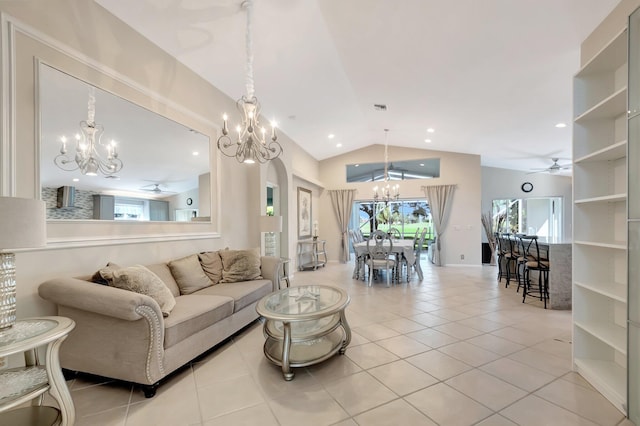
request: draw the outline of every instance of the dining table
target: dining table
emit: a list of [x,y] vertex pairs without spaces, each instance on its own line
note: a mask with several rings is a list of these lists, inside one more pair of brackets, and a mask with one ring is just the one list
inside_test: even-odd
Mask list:
[[[413,239],[392,239],[392,247],[390,251],[396,258],[397,265],[399,265],[400,261],[403,257],[406,259],[408,265],[413,265],[415,261],[415,256],[414,243]],[[368,251],[367,244],[367,240],[353,244],[356,257],[356,262],[354,269],[353,277],[357,279],[361,277],[364,278],[364,263],[357,261],[361,257],[367,255]],[[398,269],[396,266],[394,274],[396,282],[399,282],[400,274]],[[421,276],[421,271],[419,273]]]

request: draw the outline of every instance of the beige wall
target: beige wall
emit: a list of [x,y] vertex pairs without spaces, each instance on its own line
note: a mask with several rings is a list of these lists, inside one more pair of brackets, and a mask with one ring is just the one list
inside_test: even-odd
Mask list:
[[[448,226],[445,233],[444,260],[447,265],[481,265],[481,227],[480,223],[481,193],[481,177],[480,156],[438,151],[393,147],[388,150],[389,162],[412,159],[427,158],[441,158],[440,178],[423,180],[409,180],[401,182],[400,193],[402,199],[426,199],[420,186],[452,184],[457,185]],[[373,145],[343,155],[320,161],[320,179],[327,189],[357,189],[356,199],[362,200],[371,199],[373,183],[346,183],[346,164],[377,162],[384,160],[384,145]],[[339,254],[340,234],[336,218],[326,189],[320,197],[320,221],[321,237],[327,240],[327,248],[329,260],[337,261]],[[464,255],[464,260],[460,260],[460,255]]]

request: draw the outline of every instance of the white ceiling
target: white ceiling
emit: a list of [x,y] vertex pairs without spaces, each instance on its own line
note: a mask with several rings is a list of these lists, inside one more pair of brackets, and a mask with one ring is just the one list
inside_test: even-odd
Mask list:
[[[255,89],[265,117],[276,120],[282,130],[319,161],[375,143],[384,143],[384,128],[389,128],[389,145],[481,154],[483,165],[526,170],[550,166],[552,157],[571,160],[572,77],[579,68],[579,45],[620,0],[255,0],[253,29]],[[239,0],[95,0],[235,100],[245,93],[244,78],[246,19]],[[387,104],[387,112],[375,111],[372,104]],[[568,123],[566,129],[555,128],[557,122]],[[427,134],[429,126],[436,132]]]

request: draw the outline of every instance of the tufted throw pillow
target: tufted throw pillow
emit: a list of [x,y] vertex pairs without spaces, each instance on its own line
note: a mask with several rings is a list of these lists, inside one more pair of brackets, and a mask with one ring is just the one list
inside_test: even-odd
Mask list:
[[175,260],[170,261],[168,265],[182,295],[190,294],[203,288],[211,286],[213,283],[204,272],[197,255],[194,254],[189,256]]
[[101,269],[101,275],[108,281],[110,286],[150,296],[159,304],[163,316],[168,316],[170,312],[176,304],[175,299],[170,291],[158,276],[142,265],[136,265],[130,267],[114,270],[107,268]]
[[121,266],[111,262],[108,262],[107,265],[94,273],[91,278],[91,282],[103,285],[109,285],[109,281],[105,278],[103,277],[102,272],[104,270],[109,270],[111,271],[123,268]]
[[216,251],[212,252],[204,252],[197,254],[202,268],[213,284],[217,284],[221,281],[222,277],[222,273],[223,267],[221,258],[219,252]]
[[259,251],[255,249],[248,250],[221,250],[219,253],[222,260],[223,270],[221,283],[229,283],[252,280],[261,278],[261,263]]

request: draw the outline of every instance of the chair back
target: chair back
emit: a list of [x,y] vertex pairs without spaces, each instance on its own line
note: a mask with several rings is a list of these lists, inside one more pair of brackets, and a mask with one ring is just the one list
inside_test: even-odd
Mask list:
[[361,229],[359,228],[354,231],[357,239],[357,242],[364,242],[365,240],[364,236]]
[[416,230],[416,231],[413,238],[413,246],[414,250],[417,249],[417,244],[421,234],[421,229],[419,226]]
[[538,244],[538,237],[536,236],[532,236],[530,237],[533,241],[533,242],[535,249],[535,259],[538,263],[538,267],[541,269],[549,269],[548,263],[544,263],[549,261],[548,260],[548,253],[547,253],[543,251],[542,255]]
[[417,259],[419,259],[420,254],[424,246],[424,242],[426,237],[427,232],[427,228],[424,228],[419,237],[416,243],[414,243],[415,254]]
[[401,231],[394,227],[392,227],[388,229],[387,232],[391,238],[401,239],[402,237]]
[[377,230],[372,233],[370,237],[367,241],[367,249],[369,256],[373,259],[380,259],[385,260],[389,258],[389,254],[393,251],[393,242],[391,238],[388,233],[380,230]]

